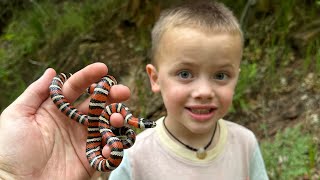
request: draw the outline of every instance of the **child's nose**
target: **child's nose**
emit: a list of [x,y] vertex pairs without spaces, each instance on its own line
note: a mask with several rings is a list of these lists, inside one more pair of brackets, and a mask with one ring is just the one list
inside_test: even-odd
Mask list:
[[193,98],[201,100],[211,100],[215,95],[213,88],[212,83],[211,83],[207,80],[199,80],[199,81],[194,89],[193,94],[192,93]]

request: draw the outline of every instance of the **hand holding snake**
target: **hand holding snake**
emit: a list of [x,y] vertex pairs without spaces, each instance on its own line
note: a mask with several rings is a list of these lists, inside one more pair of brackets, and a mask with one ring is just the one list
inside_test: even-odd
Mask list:
[[[133,130],[126,126],[119,128],[112,127],[110,124],[110,116],[114,113],[119,113],[124,117],[126,124],[130,125],[134,127],[143,129],[146,128],[151,128],[155,126],[155,122],[134,117],[126,106],[121,103],[117,103],[106,105],[107,97],[109,94],[111,87],[117,83],[114,77],[109,75],[104,77],[97,83],[90,86],[87,91],[91,96],[89,106],[89,110],[87,115],[79,111],[68,102],[62,93],[62,87],[64,83],[72,74],[65,74],[61,73],[54,78],[50,86],[50,94],[53,101],[59,109],[62,112],[70,118],[87,127],[88,131],[86,150],[86,155],[90,165],[99,171],[110,171],[116,168],[121,162],[123,155],[123,149],[131,147],[135,140],[135,133]],[[108,158],[103,157],[102,150],[105,145],[107,145],[111,148],[111,152]],[[124,136],[127,138],[123,139],[119,138],[118,136]]]
[[[96,178],[100,175],[99,171],[91,167],[87,160],[86,151],[87,127],[75,121],[71,120],[58,109],[50,97],[49,91],[49,87],[56,74],[54,69],[48,68],[40,78],[28,86],[20,96],[5,109],[1,112],[0,121],[0,179],[31,179],[35,180],[50,179],[85,179]],[[102,63],[93,63],[73,74],[63,85],[63,94],[68,101],[72,103],[92,84],[98,81],[109,72],[106,65]],[[130,96],[130,90],[125,86],[117,84],[112,87],[108,96],[107,104],[126,101]],[[77,102],[76,108],[83,113],[88,114],[89,99]],[[117,122],[123,122],[123,118],[112,116],[111,119],[112,123]],[[103,153],[107,158],[107,153]],[[9,90],[14,92],[14,89]]]

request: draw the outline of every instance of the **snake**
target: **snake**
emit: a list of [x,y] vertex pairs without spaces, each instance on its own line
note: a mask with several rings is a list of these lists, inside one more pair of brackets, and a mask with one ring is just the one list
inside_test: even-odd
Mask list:
[[[131,147],[135,143],[136,133],[130,126],[142,129],[156,127],[156,122],[148,119],[134,117],[127,106],[122,103],[116,103],[106,104],[109,93],[112,86],[117,84],[116,80],[113,76],[109,75],[104,76],[97,82],[89,86],[86,91],[90,96],[88,114],[82,113],[66,99],[62,92],[62,88],[64,84],[72,75],[71,73],[60,73],[54,77],[49,87],[50,97],[59,110],[69,118],[87,127],[87,131],[88,133],[86,143],[86,156],[90,166],[101,172],[111,171],[117,168],[121,162],[124,154],[123,150]],[[114,113],[120,113],[124,118],[125,122],[125,126],[118,128],[111,126],[110,121],[110,116]],[[111,150],[109,157],[105,158],[102,154],[102,150],[105,145],[108,145]]]

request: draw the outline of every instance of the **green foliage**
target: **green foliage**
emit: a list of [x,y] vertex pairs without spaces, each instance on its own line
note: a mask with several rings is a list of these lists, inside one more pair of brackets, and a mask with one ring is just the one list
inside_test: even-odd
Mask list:
[[[75,39],[91,31],[96,24],[103,19],[110,19],[121,7],[129,1],[110,0],[86,1],[80,3],[73,1],[67,1],[59,3],[47,0],[29,2],[28,9],[18,10],[12,9],[14,15],[11,21],[5,29],[0,39],[0,72],[1,86],[6,88],[0,92],[3,98],[0,98],[1,104],[0,111],[4,107],[22,92],[25,87],[21,84],[27,84],[39,76],[49,64],[57,62],[56,52],[49,62],[42,59],[33,59],[41,48],[49,45],[54,51],[64,51],[71,43]],[[26,69],[25,67],[33,68],[33,73],[30,73],[30,69]],[[14,91],[6,91],[5,89],[16,89]],[[35,64],[38,66],[33,66]]]
[[239,79],[236,89],[236,94],[235,92],[234,97],[233,102],[234,100],[233,106],[231,110],[231,112],[235,111],[239,108],[243,110],[248,110],[247,104],[245,96],[249,87],[251,86],[252,87],[257,82],[256,79],[257,81],[256,75],[257,77],[257,64],[255,63],[250,64],[246,61],[244,61],[244,62],[241,66],[240,76]]
[[262,142],[261,147],[262,152],[268,172],[270,179],[281,180],[294,179],[298,179],[298,177],[302,177],[305,175],[311,175],[311,170],[315,168],[317,159],[319,155],[317,151],[317,144],[313,141],[313,137],[310,133],[303,132],[301,126],[297,126],[292,128],[287,128],[285,131],[277,133],[274,140],[264,141]]
[[316,67],[315,65],[316,69],[316,73],[317,71],[320,75],[320,49],[318,49],[316,53],[315,59],[316,63]]
[[[243,59],[240,76],[235,95],[232,112],[236,110],[250,111],[250,104],[247,102],[252,98],[247,96],[248,92],[257,89],[263,84],[272,84],[270,93],[277,90],[282,86],[278,77],[286,77],[285,70],[288,66],[298,60],[302,59],[303,68],[294,70],[302,74],[306,74],[311,71],[320,74],[319,63],[320,65],[319,52],[319,35],[315,37],[318,39],[307,41],[305,47],[302,46],[300,52],[293,48],[289,40],[293,34],[304,27],[309,25],[318,15],[320,11],[319,6],[313,5],[307,5],[309,3],[292,0],[285,1],[267,0],[254,1],[250,0],[235,1],[224,0],[224,2],[236,12],[237,16],[242,16],[245,10],[246,3],[250,1],[255,2],[248,10],[245,22],[248,22],[243,25],[245,37],[245,46]],[[304,42],[299,42],[300,46]],[[295,57],[300,56],[299,59]]]
[[306,54],[306,58],[304,62],[304,70],[307,72],[309,72],[310,69],[314,68],[315,72],[318,72],[320,75],[320,66],[319,68],[320,61],[320,57],[319,59],[320,53],[319,49],[320,45],[320,38],[316,40],[315,40],[311,43],[307,45]]

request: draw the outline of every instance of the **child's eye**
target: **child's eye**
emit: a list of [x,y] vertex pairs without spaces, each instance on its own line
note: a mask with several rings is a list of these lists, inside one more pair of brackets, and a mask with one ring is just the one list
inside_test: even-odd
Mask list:
[[217,73],[214,78],[218,80],[224,80],[228,78],[229,76],[225,73]]
[[181,70],[178,74],[179,77],[183,79],[187,79],[192,78],[192,74],[188,71],[184,70],[182,72]]

